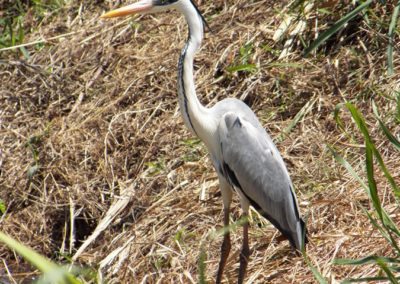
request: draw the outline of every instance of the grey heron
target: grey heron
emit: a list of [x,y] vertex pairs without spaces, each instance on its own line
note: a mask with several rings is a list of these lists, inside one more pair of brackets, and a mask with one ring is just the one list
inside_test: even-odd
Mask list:
[[[189,29],[188,39],[181,52],[178,65],[178,94],[180,109],[186,126],[203,141],[209,151],[213,165],[218,175],[224,210],[224,227],[229,226],[229,214],[232,195],[235,191],[239,195],[243,216],[247,218],[250,205],[275,226],[289,241],[294,248],[300,251],[304,250],[305,238],[305,225],[300,216],[298,205],[291,180],[281,155],[270,137],[260,123],[253,111],[243,101],[233,98],[228,98],[218,102],[210,108],[203,106],[197,97],[193,75],[193,64],[194,56],[202,42],[205,22],[204,18],[195,4],[192,0],[142,0],[136,3],[106,13],[101,18],[109,18],[130,15],[136,13],[149,13],[175,9],[183,14],[187,22]],[[243,242],[240,257],[240,263],[238,275],[238,283],[243,283],[250,254],[248,239],[248,221],[243,224]],[[224,236],[221,248],[221,256],[216,278],[216,284],[222,281],[223,272],[231,247],[229,229]]]

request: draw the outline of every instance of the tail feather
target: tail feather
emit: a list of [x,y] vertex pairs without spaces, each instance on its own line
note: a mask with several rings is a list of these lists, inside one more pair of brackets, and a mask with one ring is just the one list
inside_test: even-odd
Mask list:
[[[297,236],[296,236],[291,232],[282,228],[279,223],[270,216],[265,212],[259,208],[256,208],[259,213],[271,223],[281,232],[282,236],[286,238],[290,243],[292,247],[300,251],[301,251],[304,246],[305,248],[305,244],[308,243],[307,230],[304,222],[300,217],[301,236],[299,245],[296,241]],[[304,237],[304,242],[303,240]]]
[[301,218],[300,221],[302,233],[304,240],[304,245],[308,243],[308,236],[307,236],[308,234],[307,229],[305,223]]

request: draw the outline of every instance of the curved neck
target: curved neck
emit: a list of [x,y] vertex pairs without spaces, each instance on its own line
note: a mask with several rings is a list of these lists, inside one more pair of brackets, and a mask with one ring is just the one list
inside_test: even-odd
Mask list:
[[185,16],[189,29],[189,34],[188,39],[180,54],[178,69],[178,90],[180,109],[187,127],[195,134],[201,138],[205,126],[204,119],[206,116],[207,109],[201,104],[196,95],[193,73],[193,62],[194,56],[201,44],[203,37],[203,24],[202,19],[196,9],[190,1],[184,1],[180,11]]

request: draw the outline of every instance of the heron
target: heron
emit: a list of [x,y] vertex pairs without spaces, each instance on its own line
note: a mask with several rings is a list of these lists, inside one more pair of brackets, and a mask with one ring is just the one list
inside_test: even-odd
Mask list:
[[[209,108],[205,107],[197,98],[193,72],[193,65],[194,57],[202,43],[206,22],[203,16],[193,0],[140,0],[140,1],[109,12],[100,17],[109,18],[125,16],[138,13],[152,13],[174,9],[183,14],[188,26],[188,38],[180,54],[178,65],[178,98],[180,109],[184,122],[193,134],[199,137],[208,149],[214,167],[218,176],[223,205],[223,219],[224,227],[228,228],[230,221],[230,208],[233,194],[238,194],[243,218],[247,221],[250,205],[278,229],[284,237],[288,239],[292,247],[299,252],[304,250],[306,239],[306,226],[300,215],[298,203],[289,174],[283,159],[273,141],[261,124],[253,111],[241,100],[234,98],[226,98]],[[238,283],[243,283],[245,277],[250,254],[248,233],[249,223],[245,220],[243,227],[242,247],[239,258]],[[231,249],[230,233],[227,229],[222,242],[220,259],[216,277],[216,283],[221,283],[225,265]]]

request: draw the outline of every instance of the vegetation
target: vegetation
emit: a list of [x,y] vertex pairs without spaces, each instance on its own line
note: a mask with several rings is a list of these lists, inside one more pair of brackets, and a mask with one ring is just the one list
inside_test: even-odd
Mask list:
[[[57,13],[64,4],[64,0],[41,0],[23,1],[19,0],[13,1],[6,0],[2,5],[4,8],[1,13],[0,22],[0,48],[4,49],[9,48],[14,51],[19,50],[27,60],[28,58],[29,60],[30,54],[27,48],[23,45],[24,43],[25,35],[34,31],[42,26],[42,24],[51,18],[51,14]],[[37,49],[41,46],[38,42]],[[18,49],[14,48],[18,45]]]
[[[95,282],[107,281],[122,283],[135,279],[149,283],[211,283],[217,269],[222,238],[222,207],[217,178],[202,143],[186,130],[177,111],[176,90],[176,60],[178,51],[186,38],[184,21],[174,13],[145,17],[103,22],[97,18],[112,6],[106,1],[18,1],[4,1],[0,9],[0,206],[1,241],[8,246],[0,246],[0,282],[20,282],[27,279],[48,279],[56,270],[60,283]],[[201,7],[211,28],[196,59],[197,90],[202,102],[210,105],[226,97],[239,97],[253,108],[276,142],[287,164],[297,192],[301,211],[307,220],[310,242],[303,257],[290,252],[287,241],[280,242],[274,228],[253,210],[250,215],[250,245],[252,254],[247,277],[249,282],[274,283],[293,282],[297,283],[382,280],[397,283],[399,276],[399,223],[400,97],[399,34],[399,1],[256,1],[202,1]],[[232,210],[232,256],[228,260],[225,276],[227,282],[236,279],[238,254],[241,242],[240,207],[236,198]],[[73,267],[91,267],[90,271],[69,269]]]
[[60,283],[77,284],[81,282],[72,275],[66,270],[59,267],[55,264],[31,249],[25,246],[18,242],[1,232],[0,233],[0,242],[2,242],[22,256],[44,274],[43,278],[38,282],[43,283]]
[[[349,282],[388,280],[393,283],[397,283],[399,278],[396,275],[399,270],[400,256],[400,249],[398,246],[400,235],[400,229],[391,216],[392,212],[388,213],[384,207],[381,199],[374,166],[376,161],[385,178],[389,188],[391,189],[393,204],[395,208],[390,210],[396,211],[399,209],[398,200],[400,196],[400,190],[391,173],[390,173],[369,133],[367,125],[363,117],[352,103],[346,103],[346,107],[350,112],[352,117],[363,136],[365,143],[365,161],[368,184],[364,183],[363,179],[358,175],[350,164],[333,150],[332,151],[337,161],[343,165],[362,186],[365,190],[373,206],[371,210],[367,210],[364,206],[360,205],[369,218],[371,223],[378,231],[391,247],[394,257],[385,257],[373,255],[367,256],[360,259],[336,259],[333,263],[344,265],[362,265],[372,263],[376,263],[381,270],[377,276],[373,277],[368,277],[346,280]],[[379,122],[380,127],[388,140],[392,145],[393,150],[400,151],[400,141],[390,132],[385,124],[381,119],[375,104],[373,103],[374,114]],[[338,108],[335,116],[338,123],[345,132],[344,126],[338,115]],[[348,132],[347,135],[352,136]]]

